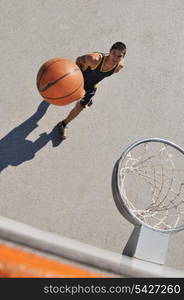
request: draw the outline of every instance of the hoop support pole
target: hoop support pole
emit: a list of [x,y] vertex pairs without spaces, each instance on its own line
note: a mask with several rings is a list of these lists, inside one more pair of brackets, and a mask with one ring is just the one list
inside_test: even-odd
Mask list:
[[134,226],[134,229],[123,251],[123,255],[125,255],[139,259],[151,262],[153,263],[164,264],[166,259],[170,234],[169,232],[160,232],[153,229],[149,227],[142,225],[137,225],[139,226]]

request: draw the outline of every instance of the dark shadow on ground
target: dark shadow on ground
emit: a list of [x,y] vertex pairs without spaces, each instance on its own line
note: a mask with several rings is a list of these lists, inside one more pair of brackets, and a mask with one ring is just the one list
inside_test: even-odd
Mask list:
[[40,135],[37,140],[33,142],[25,138],[38,126],[37,122],[44,116],[50,104],[45,101],[42,101],[37,110],[31,117],[15,128],[13,130],[0,140],[0,173],[4,169],[10,165],[13,166],[17,166],[21,164],[26,161],[30,160],[34,158],[36,153],[40,150],[51,140],[53,147],[57,147],[62,141],[57,137],[55,128],[48,134],[45,132]]

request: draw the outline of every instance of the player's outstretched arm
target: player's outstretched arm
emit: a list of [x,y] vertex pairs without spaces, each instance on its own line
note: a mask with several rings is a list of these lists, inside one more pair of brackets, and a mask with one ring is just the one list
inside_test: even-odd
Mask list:
[[124,60],[123,58],[118,65],[115,71],[115,73],[119,72],[124,66],[125,65]]

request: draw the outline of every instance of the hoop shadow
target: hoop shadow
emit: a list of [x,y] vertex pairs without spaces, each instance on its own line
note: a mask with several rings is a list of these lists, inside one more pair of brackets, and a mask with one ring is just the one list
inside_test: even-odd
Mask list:
[[57,147],[63,141],[58,139],[55,132],[55,128],[48,134],[45,132],[39,135],[38,139],[33,142],[25,138],[38,126],[37,122],[43,117],[47,110],[50,104],[45,101],[42,101],[37,110],[33,115],[17,127],[13,129],[13,130],[0,140],[0,173],[4,169],[10,165],[13,166],[17,166],[28,160],[32,160],[37,152],[43,148],[51,140],[53,147]]

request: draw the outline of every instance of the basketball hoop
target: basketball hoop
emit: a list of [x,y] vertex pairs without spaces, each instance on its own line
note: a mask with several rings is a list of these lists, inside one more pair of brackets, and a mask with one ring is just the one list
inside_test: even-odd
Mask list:
[[136,235],[137,243],[139,239],[137,235],[140,235],[140,230],[148,231],[155,234],[156,237],[160,236],[169,237],[169,233],[184,230],[184,164],[183,149],[170,141],[158,138],[149,138],[135,142],[126,149],[116,163],[114,167],[112,178],[112,190],[115,202],[118,209],[123,216],[136,227],[136,232],[131,239],[131,244],[133,239],[135,244],[135,235]]

